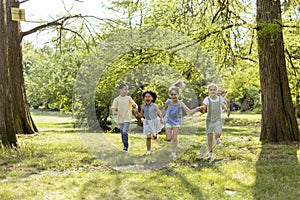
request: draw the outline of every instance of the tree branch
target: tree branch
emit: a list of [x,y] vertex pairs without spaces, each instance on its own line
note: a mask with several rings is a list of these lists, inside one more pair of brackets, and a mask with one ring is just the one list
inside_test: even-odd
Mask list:
[[292,68],[294,72],[294,76],[297,76],[297,68],[294,64],[293,61],[293,57],[288,50],[287,48],[285,51],[287,55],[289,63],[290,63],[291,67]]
[[293,26],[286,25],[282,25],[283,28],[298,28],[296,29],[300,28],[300,26],[293,25]]
[[44,29],[50,27],[60,26],[63,24],[57,20],[56,21],[50,22],[36,27],[30,30],[25,32],[21,32],[20,35],[21,33],[21,39],[25,36],[29,35],[36,32]]
[[38,26],[30,30],[25,32],[21,32],[21,38],[23,38],[23,37],[36,32],[44,29],[50,27],[61,26],[68,20],[74,18],[79,18],[83,17],[83,16],[79,14],[80,15],[78,15],[63,17],[51,22]]
[[29,0],[22,0],[24,1],[20,1],[19,4],[19,5],[28,1],[31,1]]
[[89,49],[89,46],[87,42],[82,35],[75,31],[67,28],[62,27],[61,30],[65,30],[71,32],[76,35],[80,37],[85,44],[88,51],[89,51],[90,47]]
[[[110,19],[105,19],[94,16],[90,16],[88,15],[84,16],[80,14],[71,16],[63,17],[62,17],[54,21],[43,24],[32,29],[24,32],[19,33],[21,34],[21,39],[25,36],[29,35],[33,33],[37,32],[50,27],[63,26],[65,22],[71,19],[77,18],[81,18],[85,19],[87,18],[91,18],[102,21],[117,23],[117,24],[119,23],[115,21]],[[110,25],[112,26],[111,23]]]
[[174,51],[175,52],[182,50],[182,49],[190,47],[197,44],[202,41],[214,34],[216,34],[223,31],[227,29],[229,29],[235,26],[239,26],[240,25],[236,25],[230,24],[231,25],[224,26],[217,30],[215,30],[206,34],[207,35],[204,35],[200,38],[196,39],[193,43],[189,44],[184,43],[186,42],[176,44],[176,45],[171,46],[168,48],[166,49],[175,49],[176,47],[183,46],[179,48]]

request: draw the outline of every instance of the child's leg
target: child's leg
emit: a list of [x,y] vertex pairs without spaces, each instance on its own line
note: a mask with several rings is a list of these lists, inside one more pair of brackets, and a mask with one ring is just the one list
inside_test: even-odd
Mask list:
[[216,143],[218,146],[222,146],[222,143],[220,139],[221,133],[221,129],[216,131],[215,132],[215,137]]
[[173,129],[172,144],[173,142],[172,151],[173,152],[175,153],[177,148],[177,144],[178,142],[177,138],[179,131],[179,127],[174,127]]
[[215,134],[215,138],[216,140],[219,139],[221,135],[221,131],[216,131]]
[[212,149],[213,139],[213,133],[208,133],[207,138],[208,136],[208,149],[209,153],[212,153]]
[[167,141],[171,141],[172,139],[172,128],[168,127],[166,129],[166,139]]
[[120,123],[119,125],[121,136],[122,142],[125,149],[124,141],[123,132],[124,123]]
[[147,134],[146,143],[147,151],[150,151],[151,149],[151,134],[149,134],[148,136]]
[[123,144],[124,146],[124,151],[125,149],[127,150],[129,146],[128,141],[128,131],[130,123],[129,122],[125,122],[125,123],[120,124],[121,135]]

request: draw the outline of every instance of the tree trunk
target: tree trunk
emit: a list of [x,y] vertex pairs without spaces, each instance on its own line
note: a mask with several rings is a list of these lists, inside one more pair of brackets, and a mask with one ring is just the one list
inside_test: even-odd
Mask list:
[[[296,116],[299,117],[300,117],[300,94],[298,91],[296,94],[295,108]],[[296,88],[297,88],[299,92],[300,89],[300,80],[297,80]]]
[[280,1],[270,0],[257,0],[257,9],[258,41],[259,64],[260,70],[260,80],[262,95],[262,125],[260,139],[263,143],[286,143],[294,141],[300,142],[300,135],[293,106],[288,82],[284,52],[284,48],[282,30]]
[[22,58],[22,52],[20,32],[20,22],[12,21],[11,14],[11,7],[19,7],[18,1],[13,0],[0,0],[0,73],[0,137],[3,145],[12,147],[17,146],[17,141],[16,134],[20,133],[31,134],[37,131],[37,129],[31,117],[26,99],[23,71]]

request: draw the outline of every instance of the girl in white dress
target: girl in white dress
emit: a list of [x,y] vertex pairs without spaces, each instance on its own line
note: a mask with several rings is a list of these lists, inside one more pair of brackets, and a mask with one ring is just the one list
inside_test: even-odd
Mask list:
[[157,139],[157,135],[161,130],[163,127],[164,122],[162,114],[158,107],[155,103],[155,101],[157,97],[156,93],[150,90],[146,90],[142,95],[143,98],[145,102],[146,103],[142,104],[140,113],[135,113],[140,117],[144,116],[143,127],[143,133],[147,136],[146,139],[146,143],[147,151],[146,155],[151,155],[151,135],[153,135],[153,139],[155,140]]

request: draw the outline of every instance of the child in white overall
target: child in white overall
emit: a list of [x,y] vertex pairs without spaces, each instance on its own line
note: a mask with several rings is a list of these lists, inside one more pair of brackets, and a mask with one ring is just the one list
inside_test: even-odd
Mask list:
[[230,114],[230,110],[228,105],[225,99],[221,96],[217,95],[217,91],[218,89],[217,85],[213,84],[209,84],[207,88],[208,88],[209,97],[208,95],[204,100],[200,109],[203,113],[207,110],[208,113],[206,119],[206,133],[208,137],[208,147],[209,153],[207,158],[210,159],[212,158],[213,154],[212,146],[213,142],[213,133],[215,134],[215,138],[217,146],[222,146],[222,144],[220,138],[222,131],[222,120],[221,115],[223,104],[227,112],[227,115],[229,118]]

